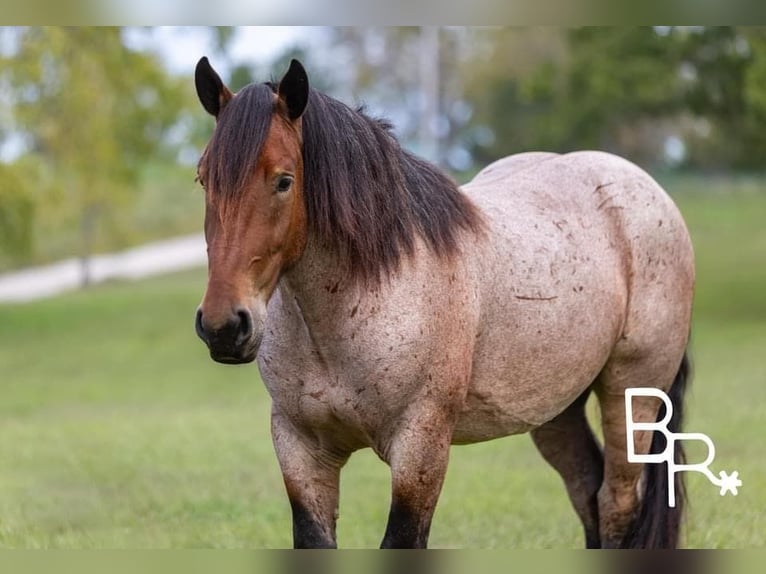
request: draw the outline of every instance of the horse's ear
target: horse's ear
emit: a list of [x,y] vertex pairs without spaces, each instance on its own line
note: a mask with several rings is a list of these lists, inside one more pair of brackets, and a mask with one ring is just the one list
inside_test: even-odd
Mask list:
[[288,70],[279,83],[278,92],[279,99],[284,103],[289,117],[292,121],[297,119],[304,113],[309,97],[309,86],[308,77],[305,70],[300,62],[296,59],[292,59]]
[[198,97],[204,108],[208,113],[217,118],[225,105],[232,97],[232,93],[224,84],[220,77],[212,67],[209,62],[207,57],[202,57],[197,64],[195,71],[195,84]]

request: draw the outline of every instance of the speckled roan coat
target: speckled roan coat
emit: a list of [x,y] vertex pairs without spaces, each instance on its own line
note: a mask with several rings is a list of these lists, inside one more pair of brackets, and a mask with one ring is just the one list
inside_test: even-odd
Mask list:
[[[349,280],[332,253],[308,236],[297,260],[281,272],[270,296],[247,304],[259,332],[258,366],[273,401],[273,438],[293,512],[295,546],[335,546],[339,471],[354,450],[370,447],[392,467],[392,504],[383,547],[424,546],[446,469],[450,444],[467,444],[530,431],[541,453],[561,475],[583,526],[588,547],[672,546],[677,543],[677,518],[652,516],[643,494],[645,480],[661,480],[662,472],[641,480],[643,465],[626,462],[624,389],[649,385],[667,392],[684,372],[694,278],[692,247],[683,220],[670,198],[645,172],[623,159],[599,151],[568,154],[527,153],[501,159],[483,170],[461,190],[479,211],[486,225],[480,232],[461,231],[459,256],[439,257],[418,239],[414,254],[374,286]],[[584,417],[584,402],[593,390],[600,404],[604,437],[603,455]],[[217,276],[211,253],[211,278],[202,308],[208,318],[228,283]],[[634,401],[634,420],[656,420],[659,402],[646,399]],[[649,452],[652,435],[645,432],[636,434],[636,451]]]

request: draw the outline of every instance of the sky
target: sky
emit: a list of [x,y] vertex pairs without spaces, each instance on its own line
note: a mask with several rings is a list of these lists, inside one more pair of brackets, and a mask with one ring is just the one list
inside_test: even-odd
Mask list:
[[[203,56],[208,56],[216,69],[225,70],[225,62],[215,63],[216,52],[210,30],[204,27],[157,27],[148,30],[144,28],[128,28],[125,37],[129,45],[136,48],[153,49],[160,54],[168,70],[175,74],[191,74],[198,60]],[[309,45],[316,40],[319,30],[315,27],[282,27],[255,26],[251,27],[238,27],[227,55],[232,61],[260,64],[269,62],[284,50],[292,45],[299,44]]]

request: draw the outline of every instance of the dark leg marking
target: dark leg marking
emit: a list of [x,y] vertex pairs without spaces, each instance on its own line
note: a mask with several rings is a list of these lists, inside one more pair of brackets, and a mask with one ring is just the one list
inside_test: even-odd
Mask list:
[[394,500],[391,506],[386,531],[380,548],[402,549],[407,548],[426,548],[427,544],[430,525],[430,517],[424,525],[423,519],[406,504]]
[[292,510],[293,524],[293,532],[294,548],[298,549],[317,548],[337,548],[337,544],[335,540],[331,540],[324,534],[320,525],[306,508],[299,501],[290,500]]

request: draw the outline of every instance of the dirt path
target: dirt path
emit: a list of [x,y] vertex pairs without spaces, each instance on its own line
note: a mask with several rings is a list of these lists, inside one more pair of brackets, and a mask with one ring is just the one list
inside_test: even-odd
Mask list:
[[[134,280],[150,276],[203,266],[207,263],[204,235],[196,234],[153,243],[113,254],[93,256],[90,266],[92,283],[100,283],[107,280],[118,279]],[[37,267],[0,275],[0,302],[22,302],[36,300],[79,288],[81,283],[81,262],[77,259],[69,259],[50,265]]]

